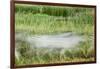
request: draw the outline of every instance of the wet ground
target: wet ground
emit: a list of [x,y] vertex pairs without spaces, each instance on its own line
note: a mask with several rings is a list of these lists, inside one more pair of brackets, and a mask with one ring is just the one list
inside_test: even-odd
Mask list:
[[84,37],[84,36],[73,34],[75,33],[64,33],[53,35],[29,35],[31,36],[24,34],[20,34],[20,33],[16,35],[16,40],[24,41],[28,43],[29,43],[30,46],[35,47],[51,48],[70,48],[75,46],[81,42],[83,42],[85,40]]
[[[20,56],[21,54],[20,55],[21,49],[25,52],[27,53],[28,51],[30,55],[31,54],[34,53],[38,51],[42,51],[39,53],[44,52],[48,52],[46,53],[57,51],[55,52],[60,52],[58,53],[65,51],[63,50],[74,48],[80,44],[80,43],[85,41],[86,39],[85,40],[84,35],[80,35],[70,32],[66,33],[64,33],[49,35],[29,35],[26,33],[16,33],[16,39],[15,37],[16,41],[16,51],[15,52],[16,58],[19,58],[19,54]],[[29,52],[30,50],[32,52]]]

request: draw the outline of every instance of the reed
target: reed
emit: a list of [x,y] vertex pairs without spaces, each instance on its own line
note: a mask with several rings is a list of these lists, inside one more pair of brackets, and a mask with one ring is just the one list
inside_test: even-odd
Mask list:
[[49,51],[49,50],[44,48],[40,48],[36,49],[37,48],[31,49],[31,47],[26,42],[20,41],[19,42],[18,50],[21,54],[19,61],[16,57],[16,65],[31,64],[43,64],[54,63],[58,63],[67,62],[65,63],[72,62],[90,61],[94,61],[94,48],[91,48],[91,40],[88,40],[90,36],[94,34],[94,18],[93,13],[94,15],[94,9],[90,8],[69,7],[55,6],[46,6],[38,5],[40,6],[34,5],[20,5],[16,4],[15,7],[15,31],[18,32],[26,32],[31,35],[34,35],[53,34],[68,32],[73,32],[79,35],[85,35],[87,41],[84,42],[79,44],[80,45],[76,47],[78,48],[69,49],[65,49],[62,54],[61,49],[60,51],[56,49],[52,50],[54,51]]

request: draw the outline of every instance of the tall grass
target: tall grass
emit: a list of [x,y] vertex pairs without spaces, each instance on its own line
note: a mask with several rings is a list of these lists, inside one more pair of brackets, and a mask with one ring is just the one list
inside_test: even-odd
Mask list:
[[90,40],[89,39],[90,35],[93,35],[94,33],[94,10],[93,8],[71,7],[53,6],[46,6],[38,5],[40,6],[34,5],[27,5],[29,6],[23,5],[19,5],[17,4],[15,8],[16,12],[15,17],[15,28],[16,32],[26,32],[33,35],[35,34],[39,35],[46,34],[54,34],[68,32],[73,32],[77,34],[84,35],[86,36],[86,41],[79,44],[80,45],[76,47],[78,48],[68,49],[70,50],[66,49],[63,50],[59,49],[54,49],[51,51],[45,48],[35,48],[31,50],[31,48],[27,42],[19,41],[18,40],[18,44],[19,46],[16,45],[16,47],[19,47],[18,50],[22,55],[21,55],[19,60],[17,59],[16,58],[16,63],[17,65],[30,64],[44,64],[53,63],[72,62],[89,61],[94,61],[94,49],[92,45],[91,46],[92,41]]
[[91,47],[91,43],[88,41],[80,43],[77,47],[70,49],[55,49],[41,48],[34,48],[36,47],[32,48],[27,44],[26,43],[25,41],[24,43],[20,41],[20,46],[19,44],[20,48],[18,48],[19,51],[21,55],[19,60],[17,59],[16,58],[16,63],[17,65],[30,64],[41,64],[56,63],[60,63],[67,62],[65,63],[72,62],[81,62],[94,61],[94,54],[95,56],[94,52],[95,53],[93,49],[93,47]]
[[50,15],[55,16],[62,16],[66,17],[67,16],[72,16],[76,14],[74,13],[81,13],[79,12],[85,13],[83,12],[88,13],[90,12],[91,14],[92,9],[90,8],[82,8],[74,7],[76,8],[68,7],[54,6],[50,6],[46,5],[48,6],[44,5],[46,6],[38,5],[40,6],[34,5],[30,5],[26,6],[22,5],[16,5],[15,10],[17,12],[19,12],[23,13],[21,12],[26,13],[31,13],[35,14],[38,13]]
[[20,13],[16,13],[16,32],[17,30],[20,31],[27,31],[34,34],[48,34],[53,33],[68,32],[73,32],[87,34],[93,34],[93,21],[94,23],[93,18],[92,16],[84,15],[86,14],[82,15],[80,13],[80,16],[75,16],[71,17],[71,16],[65,18],[63,17],[50,16],[45,14],[35,14],[33,15],[32,13],[26,14],[21,13],[20,15]]

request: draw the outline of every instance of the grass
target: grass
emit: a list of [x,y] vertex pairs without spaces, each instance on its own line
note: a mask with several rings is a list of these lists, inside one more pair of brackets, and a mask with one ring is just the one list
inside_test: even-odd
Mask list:
[[29,44],[26,42],[19,41],[19,45],[20,49],[19,47],[18,50],[21,54],[19,61],[17,58],[16,60],[16,64],[19,65],[34,64],[41,64],[56,63],[62,63],[77,62],[85,62],[92,61],[96,60],[94,59],[95,51],[94,53],[94,48],[95,47],[91,46],[91,41],[89,40],[86,41],[81,43],[76,47],[69,49],[51,49],[53,50],[46,48],[31,48]]
[[[32,64],[41,64],[56,63],[60,63],[67,62],[65,63],[73,62],[90,61],[94,61],[94,49],[92,45],[91,46],[92,41],[89,39],[90,35],[93,35],[94,33],[94,10],[93,8],[89,8],[67,7],[62,7],[54,6],[56,7],[50,6],[41,6],[33,5],[35,6],[29,5],[18,5],[17,3],[16,7],[15,20],[15,31],[18,32],[26,32],[31,35],[37,35],[50,34],[54,34],[68,32],[73,32],[80,35],[85,35],[86,41],[79,44],[80,45],[76,47],[78,48],[68,49],[70,50],[66,49],[63,52],[63,54],[60,49],[54,49],[54,50],[49,52],[49,50],[44,48],[35,48],[31,50],[30,46],[26,43],[28,42],[18,41],[18,48],[19,46],[18,50],[21,54],[20,59],[16,59],[16,63],[17,65]],[[17,48],[17,45],[16,46]]]
[[[94,33],[93,32],[93,18],[92,16],[88,16],[84,14],[84,15],[77,16],[71,17],[65,17],[67,18],[61,17],[51,16],[44,14],[35,14],[33,15],[32,13],[26,14],[20,13],[16,13],[16,32],[17,30],[20,31],[28,31],[32,34],[44,34],[55,33],[66,32],[70,32],[68,31],[73,32],[80,33],[87,34],[85,33],[90,34]],[[40,28],[37,28],[38,27]]]
[[81,8],[75,7],[77,8],[68,7],[64,7],[58,6],[60,7],[56,6],[48,6],[44,5],[46,6],[38,5],[40,6],[34,5],[35,6],[31,5],[24,6],[24,4],[20,4],[22,5],[16,5],[16,10],[15,8],[16,12],[20,12],[23,13],[21,12],[26,13],[30,13],[31,12],[33,14],[39,13],[44,14],[50,15],[51,17],[51,15],[54,16],[63,16],[64,17],[69,16],[73,16],[75,12],[76,13],[85,12],[88,13],[88,10],[90,13],[92,9],[90,8]]

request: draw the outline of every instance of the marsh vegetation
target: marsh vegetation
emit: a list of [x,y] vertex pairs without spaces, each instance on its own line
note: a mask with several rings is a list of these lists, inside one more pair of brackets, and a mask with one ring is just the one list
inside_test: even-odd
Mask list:
[[75,7],[54,6],[42,5],[32,5],[16,4],[15,11],[15,20],[16,46],[16,54],[15,52],[16,58],[16,65],[36,64],[40,64],[57,63],[62,63],[77,62],[81,62],[94,61],[94,54],[95,56],[94,47],[94,10],[93,8]]

